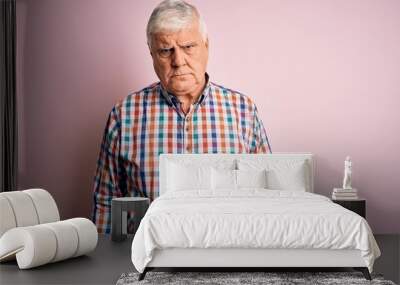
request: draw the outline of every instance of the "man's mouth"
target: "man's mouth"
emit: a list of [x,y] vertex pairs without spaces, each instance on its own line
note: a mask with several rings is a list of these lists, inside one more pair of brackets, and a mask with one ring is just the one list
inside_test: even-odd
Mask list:
[[179,72],[175,72],[177,73],[173,73],[172,77],[176,77],[181,76],[189,75],[189,73]]

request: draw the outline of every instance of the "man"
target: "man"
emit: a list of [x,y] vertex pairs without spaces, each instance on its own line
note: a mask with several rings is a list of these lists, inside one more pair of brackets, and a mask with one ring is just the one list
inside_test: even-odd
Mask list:
[[206,71],[209,44],[205,24],[195,7],[183,1],[166,0],[159,4],[152,13],[147,26],[147,40],[155,71],[160,81],[132,94],[114,106],[109,116],[100,151],[94,186],[94,206],[93,219],[101,233],[110,233],[111,215],[111,198],[126,196],[142,196],[149,197],[151,201],[158,196],[158,158],[160,153],[267,153],[271,150],[263,124],[258,115],[256,106],[250,98],[240,93],[212,83]]

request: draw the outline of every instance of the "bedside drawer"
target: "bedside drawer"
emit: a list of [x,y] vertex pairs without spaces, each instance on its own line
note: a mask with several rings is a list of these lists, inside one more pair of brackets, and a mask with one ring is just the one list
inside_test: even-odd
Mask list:
[[333,202],[342,206],[343,207],[356,213],[364,218],[366,218],[366,200],[364,199],[360,199],[356,200],[332,200]]

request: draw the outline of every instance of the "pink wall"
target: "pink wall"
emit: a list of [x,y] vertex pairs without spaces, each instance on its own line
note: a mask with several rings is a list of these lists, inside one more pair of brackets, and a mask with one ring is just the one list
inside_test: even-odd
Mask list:
[[[209,28],[210,46],[209,72],[213,81],[244,92],[255,100],[269,135],[274,152],[313,152],[317,161],[316,192],[329,196],[333,187],[341,186],[343,162],[346,155],[352,156],[354,185],[367,200],[367,216],[373,230],[378,233],[400,233],[400,172],[398,167],[400,138],[400,2],[395,0],[304,1],[192,1],[203,14]],[[152,9],[158,1],[104,0],[18,0],[18,87],[20,118],[20,188],[42,187],[50,191],[58,202],[63,218],[90,215],[92,181],[101,138],[107,115],[116,100],[157,80],[146,44],[145,26]]]

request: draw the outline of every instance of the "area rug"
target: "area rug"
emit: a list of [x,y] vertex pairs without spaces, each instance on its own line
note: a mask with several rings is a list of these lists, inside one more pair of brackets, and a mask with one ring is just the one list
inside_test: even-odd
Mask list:
[[147,273],[144,280],[138,281],[139,273],[130,273],[122,274],[116,284],[119,285],[138,285],[153,284],[162,285],[166,284],[175,285],[195,284],[232,285],[262,284],[273,285],[322,284],[335,285],[359,284],[396,285],[392,281],[386,280],[380,275],[372,274],[373,281],[366,280],[361,272],[151,272]]

